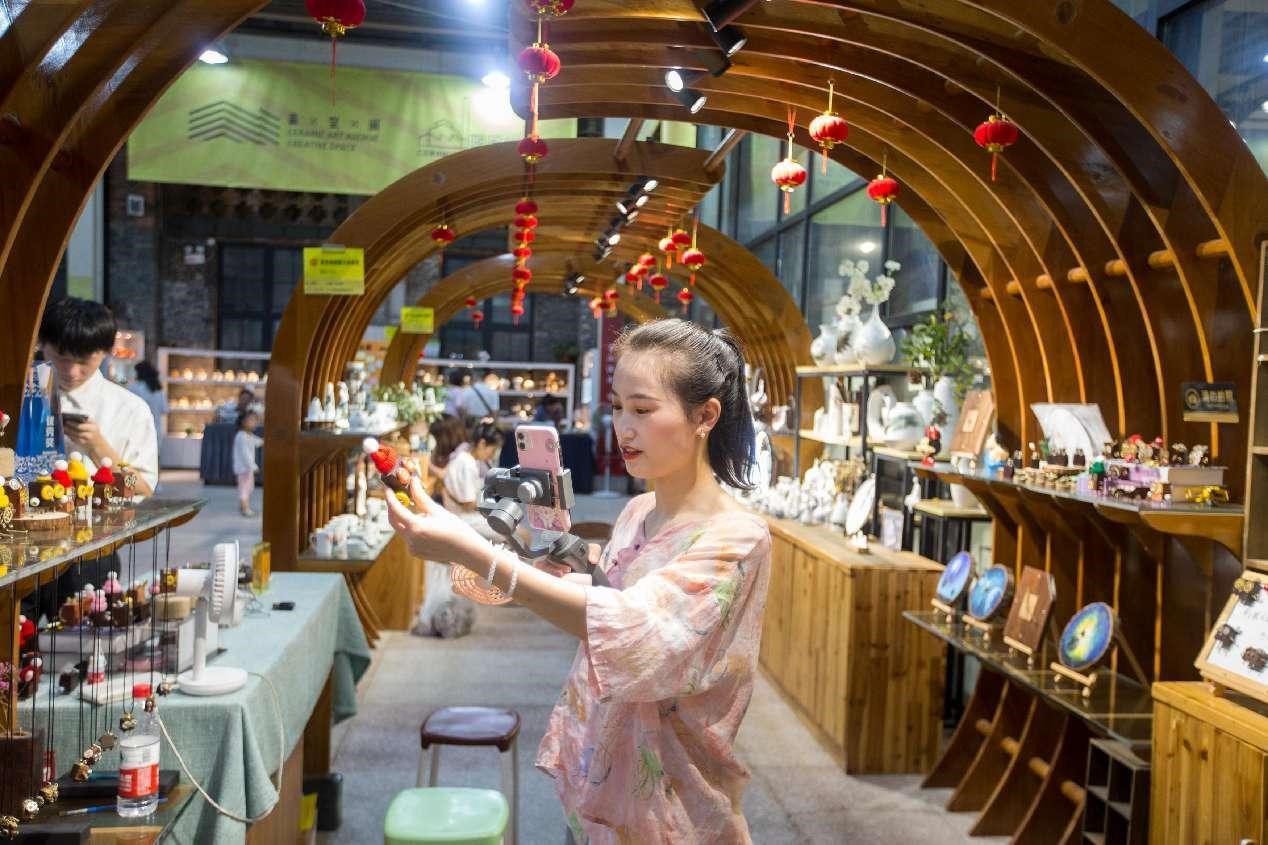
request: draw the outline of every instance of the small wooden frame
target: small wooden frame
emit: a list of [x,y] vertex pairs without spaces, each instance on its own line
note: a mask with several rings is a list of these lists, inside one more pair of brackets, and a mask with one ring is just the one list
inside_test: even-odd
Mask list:
[[1268,573],[1247,569],[1235,583],[1234,590],[1216,621],[1195,663],[1202,677],[1212,685],[1217,695],[1228,689],[1243,693],[1259,701],[1268,703],[1268,667],[1257,671],[1246,655],[1253,650],[1268,652]]
[[993,394],[988,390],[971,390],[966,396],[948,450],[952,457],[963,457],[978,458],[981,454],[993,424],[995,409]]
[[1034,567],[1024,567],[1018,585],[1017,592],[1004,627],[1004,642],[1012,649],[1027,656],[1028,662],[1033,663],[1034,654],[1040,647],[1050,619],[1050,613],[1056,598],[1056,587],[1055,580],[1051,573]]

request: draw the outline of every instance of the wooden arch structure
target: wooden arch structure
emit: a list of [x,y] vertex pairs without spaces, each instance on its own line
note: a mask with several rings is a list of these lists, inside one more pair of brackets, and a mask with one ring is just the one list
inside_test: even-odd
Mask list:
[[[795,365],[811,363],[809,333],[796,306],[775,277],[755,256],[712,228],[700,226],[698,243],[711,262],[699,275],[694,293],[713,307],[723,323],[745,342],[749,362],[764,369],[773,404],[785,404],[794,393]],[[460,313],[466,295],[480,299],[505,290],[514,258],[507,253],[467,266],[433,287],[417,304],[435,308],[437,327]],[[600,294],[611,285],[612,264],[598,264],[554,243],[545,245],[552,251],[537,250],[531,263],[535,276],[529,287],[530,292],[559,294],[564,277],[575,270],[587,277],[578,295],[587,298]],[[412,364],[420,355],[430,336],[397,334],[388,348],[381,378],[388,382],[410,379]],[[661,306],[656,305],[647,289],[641,295],[623,286],[617,308],[637,322],[678,314],[677,286],[665,289]],[[632,254],[654,248],[655,244],[632,244]],[[681,285],[685,280],[677,273],[671,277]]]
[[[514,205],[527,189],[514,142],[460,152],[408,174],[364,204],[331,236],[336,243],[365,248],[366,292],[360,297],[293,296],[280,324],[274,346],[266,404],[265,472],[271,489],[264,506],[264,538],[271,543],[275,567],[293,568],[311,530],[343,508],[344,441],[315,434],[297,436],[306,404],[328,382],[340,380],[377,308],[407,271],[438,249],[430,238],[431,229],[443,221],[460,237],[510,223]],[[648,143],[625,144],[603,139],[551,141],[552,155],[538,165],[531,193],[540,206],[536,248],[543,256],[530,263],[537,284],[561,291],[564,262],[590,267],[577,253],[588,253],[613,214],[614,204],[637,178],[655,177],[660,183],[637,220],[627,227],[614,254],[619,261],[632,261],[642,252],[651,250],[670,225],[679,223],[716,182],[708,167],[709,151]],[[716,232],[702,231],[703,247],[713,260],[699,275],[698,287],[723,318],[734,326],[755,360],[766,362],[775,397],[791,394],[794,365],[809,362],[809,334],[799,310],[775,277],[748,252]],[[469,291],[461,281],[441,285],[435,299],[441,319],[458,310]],[[506,272],[471,282],[490,292],[510,289],[510,259],[504,256],[482,266]],[[625,295],[622,301],[637,314],[651,313]],[[473,280],[479,271],[471,268],[463,280]]]
[[[1163,46],[1106,0],[1047,4],[989,0],[949,0],[934,6],[873,0],[736,3],[747,42],[725,74],[692,82],[709,100],[693,121],[783,137],[789,105],[798,108],[797,143],[813,147],[804,127],[826,106],[829,79],[837,82],[837,109],[851,124],[849,140],[832,151],[832,158],[867,178],[881,171],[882,158],[904,187],[899,203],[933,242],[967,293],[987,343],[1003,440],[1017,447],[1038,434],[1028,405],[1039,400],[1099,402],[1112,430],[1161,434],[1170,441],[1209,442],[1231,467],[1244,464],[1243,432],[1182,420],[1178,389],[1185,380],[1232,380],[1246,396],[1251,366],[1249,347],[1258,243],[1268,227],[1268,183],[1261,168],[1214,101]],[[541,90],[544,117],[591,116],[686,119],[662,83],[665,69],[706,70],[699,52],[718,53],[696,4],[687,0],[592,0],[549,24],[549,41],[564,69]],[[1022,140],[1003,155],[998,182],[990,181],[988,155],[974,144],[972,131],[997,102],[1022,131]],[[512,53],[536,34],[523,11],[512,21]]]

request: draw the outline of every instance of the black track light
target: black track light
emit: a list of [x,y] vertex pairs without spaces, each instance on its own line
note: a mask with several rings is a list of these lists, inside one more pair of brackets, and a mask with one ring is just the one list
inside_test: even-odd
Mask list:
[[681,91],[673,93],[673,97],[685,108],[692,114],[698,113],[704,106],[707,101],[707,96],[689,87],[684,87]]
[[565,278],[564,283],[564,289],[565,295],[571,296],[575,296],[578,292],[581,285],[585,279],[584,275],[574,272]]
[[702,8],[702,14],[714,30],[718,30],[735,21],[746,11],[758,2],[758,0],[712,0]]
[[747,37],[741,29],[733,25],[727,25],[710,32],[712,38],[724,55],[728,59],[740,51],[746,45]]

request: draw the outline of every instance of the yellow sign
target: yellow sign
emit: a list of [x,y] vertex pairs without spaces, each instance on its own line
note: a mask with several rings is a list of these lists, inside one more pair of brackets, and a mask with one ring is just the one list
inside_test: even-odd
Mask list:
[[396,326],[386,326],[384,330],[385,332],[385,340],[389,343],[393,340],[398,330]]
[[434,332],[434,309],[427,307],[406,306],[401,309],[401,324],[400,329],[401,333],[418,334],[430,334]]
[[[402,176],[452,153],[493,143],[520,140],[524,122],[512,110],[507,92],[485,87],[478,81],[457,76],[339,66],[336,101],[332,103],[329,64],[238,60],[218,67],[195,63],[166,92],[128,141],[128,174],[132,180],[323,193],[373,195]],[[576,119],[542,121],[541,130],[545,138],[576,137]]]
[[364,265],[364,250],[360,248],[324,247],[307,247],[303,251],[304,271],[303,288],[306,295],[362,295],[364,291],[365,274]]

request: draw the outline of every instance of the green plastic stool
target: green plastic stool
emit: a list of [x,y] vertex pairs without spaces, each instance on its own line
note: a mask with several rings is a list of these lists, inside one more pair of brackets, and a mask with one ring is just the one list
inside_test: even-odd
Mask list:
[[509,817],[509,808],[505,797],[496,790],[468,788],[428,787],[404,790],[396,795],[389,806],[385,822],[385,845],[500,845]]

